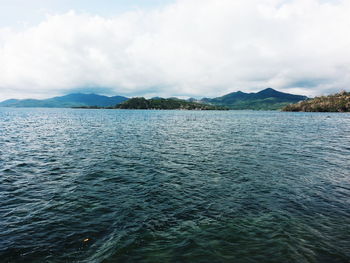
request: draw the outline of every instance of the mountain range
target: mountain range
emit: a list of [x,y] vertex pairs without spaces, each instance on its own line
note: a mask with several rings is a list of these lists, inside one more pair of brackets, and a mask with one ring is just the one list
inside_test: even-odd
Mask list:
[[245,93],[241,91],[230,93],[221,97],[213,98],[214,99],[204,98],[199,101],[205,103],[209,103],[215,105],[220,105],[228,107],[231,109],[239,110],[243,109],[260,110],[277,110],[282,108],[287,105],[292,103],[296,103],[307,99],[307,96],[289,94],[277,91],[271,88],[268,88],[263,90],[256,93]]
[[[241,91],[234,92],[220,97],[212,98],[204,98],[199,100],[195,99],[189,99],[188,101],[208,104],[218,106],[224,106],[230,109],[240,110],[244,109],[259,110],[278,110],[289,104],[299,102],[307,99],[307,96],[296,95],[280,92],[270,88],[268,88],[256,93],[245,93]],[[11,99],[0,102],[0,107],[43,107],[58,108],[81,107],[113,107],[128,100],[129,98],[121,96],[115,96],[111,97],[94,94],[89,94],[76,93],[42,100],[32,99],[24,99],[20,100],[16,99]]]
[[59,108],[82,107],[82,106],[91,107],[91,106],[106,107],[114,106],[128,100],[128,97],[119,96],[115,96],[111,97],[100,95],[95,94],[91,94],[73,93],[73,94],[41,100],[33,99],[25,99],[21,100],[15,99],[11,99],[0,102],[0,107],[38,107]]

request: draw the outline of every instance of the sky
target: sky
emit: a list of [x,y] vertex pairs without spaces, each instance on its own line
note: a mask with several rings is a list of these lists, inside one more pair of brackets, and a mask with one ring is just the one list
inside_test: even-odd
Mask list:
[[12,98],[47,98],[74,92],[95,93],[107,95],[181,97],[217,97],[234,91],[255,92],[268,87],[286,92],[310,96],[324,95],[350,89],[350,0],[344,0],[64,0],[0,0],[0,100]]

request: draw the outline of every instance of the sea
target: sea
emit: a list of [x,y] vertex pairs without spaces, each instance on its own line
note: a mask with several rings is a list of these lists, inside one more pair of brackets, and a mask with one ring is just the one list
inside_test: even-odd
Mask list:
[[0,262],[201,262],[299,262],[350,263],[350,113],[298,113],[271,111],[193,111],[117,110],[0,108]]

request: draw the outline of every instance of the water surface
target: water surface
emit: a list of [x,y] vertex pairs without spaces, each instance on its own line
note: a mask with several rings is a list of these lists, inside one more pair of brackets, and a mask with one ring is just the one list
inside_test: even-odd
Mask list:
[[328,262],[350,262],[350,114],[231,111],[226,112],[93,110],[51,109],[0,109],[0,262],[7,262]]

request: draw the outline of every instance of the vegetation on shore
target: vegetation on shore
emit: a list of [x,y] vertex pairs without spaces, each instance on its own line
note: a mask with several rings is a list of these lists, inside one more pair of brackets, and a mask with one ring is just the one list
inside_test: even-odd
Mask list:
[[304,112],[350,112],[350,92],[343,91],[333,95],[317,97],[296,103],[297,104],[291,104],[286,106],[282,109],[283,111]]
[[168,99],[160,98],[146,99],[142,97],[135,97],[137,98],[132,98],[116,106],[116,108],[121,109],[146,109],[169,110],[228,110],[228,108],[223,106],[219,106],[200,103],[194,102],[173,98]]

